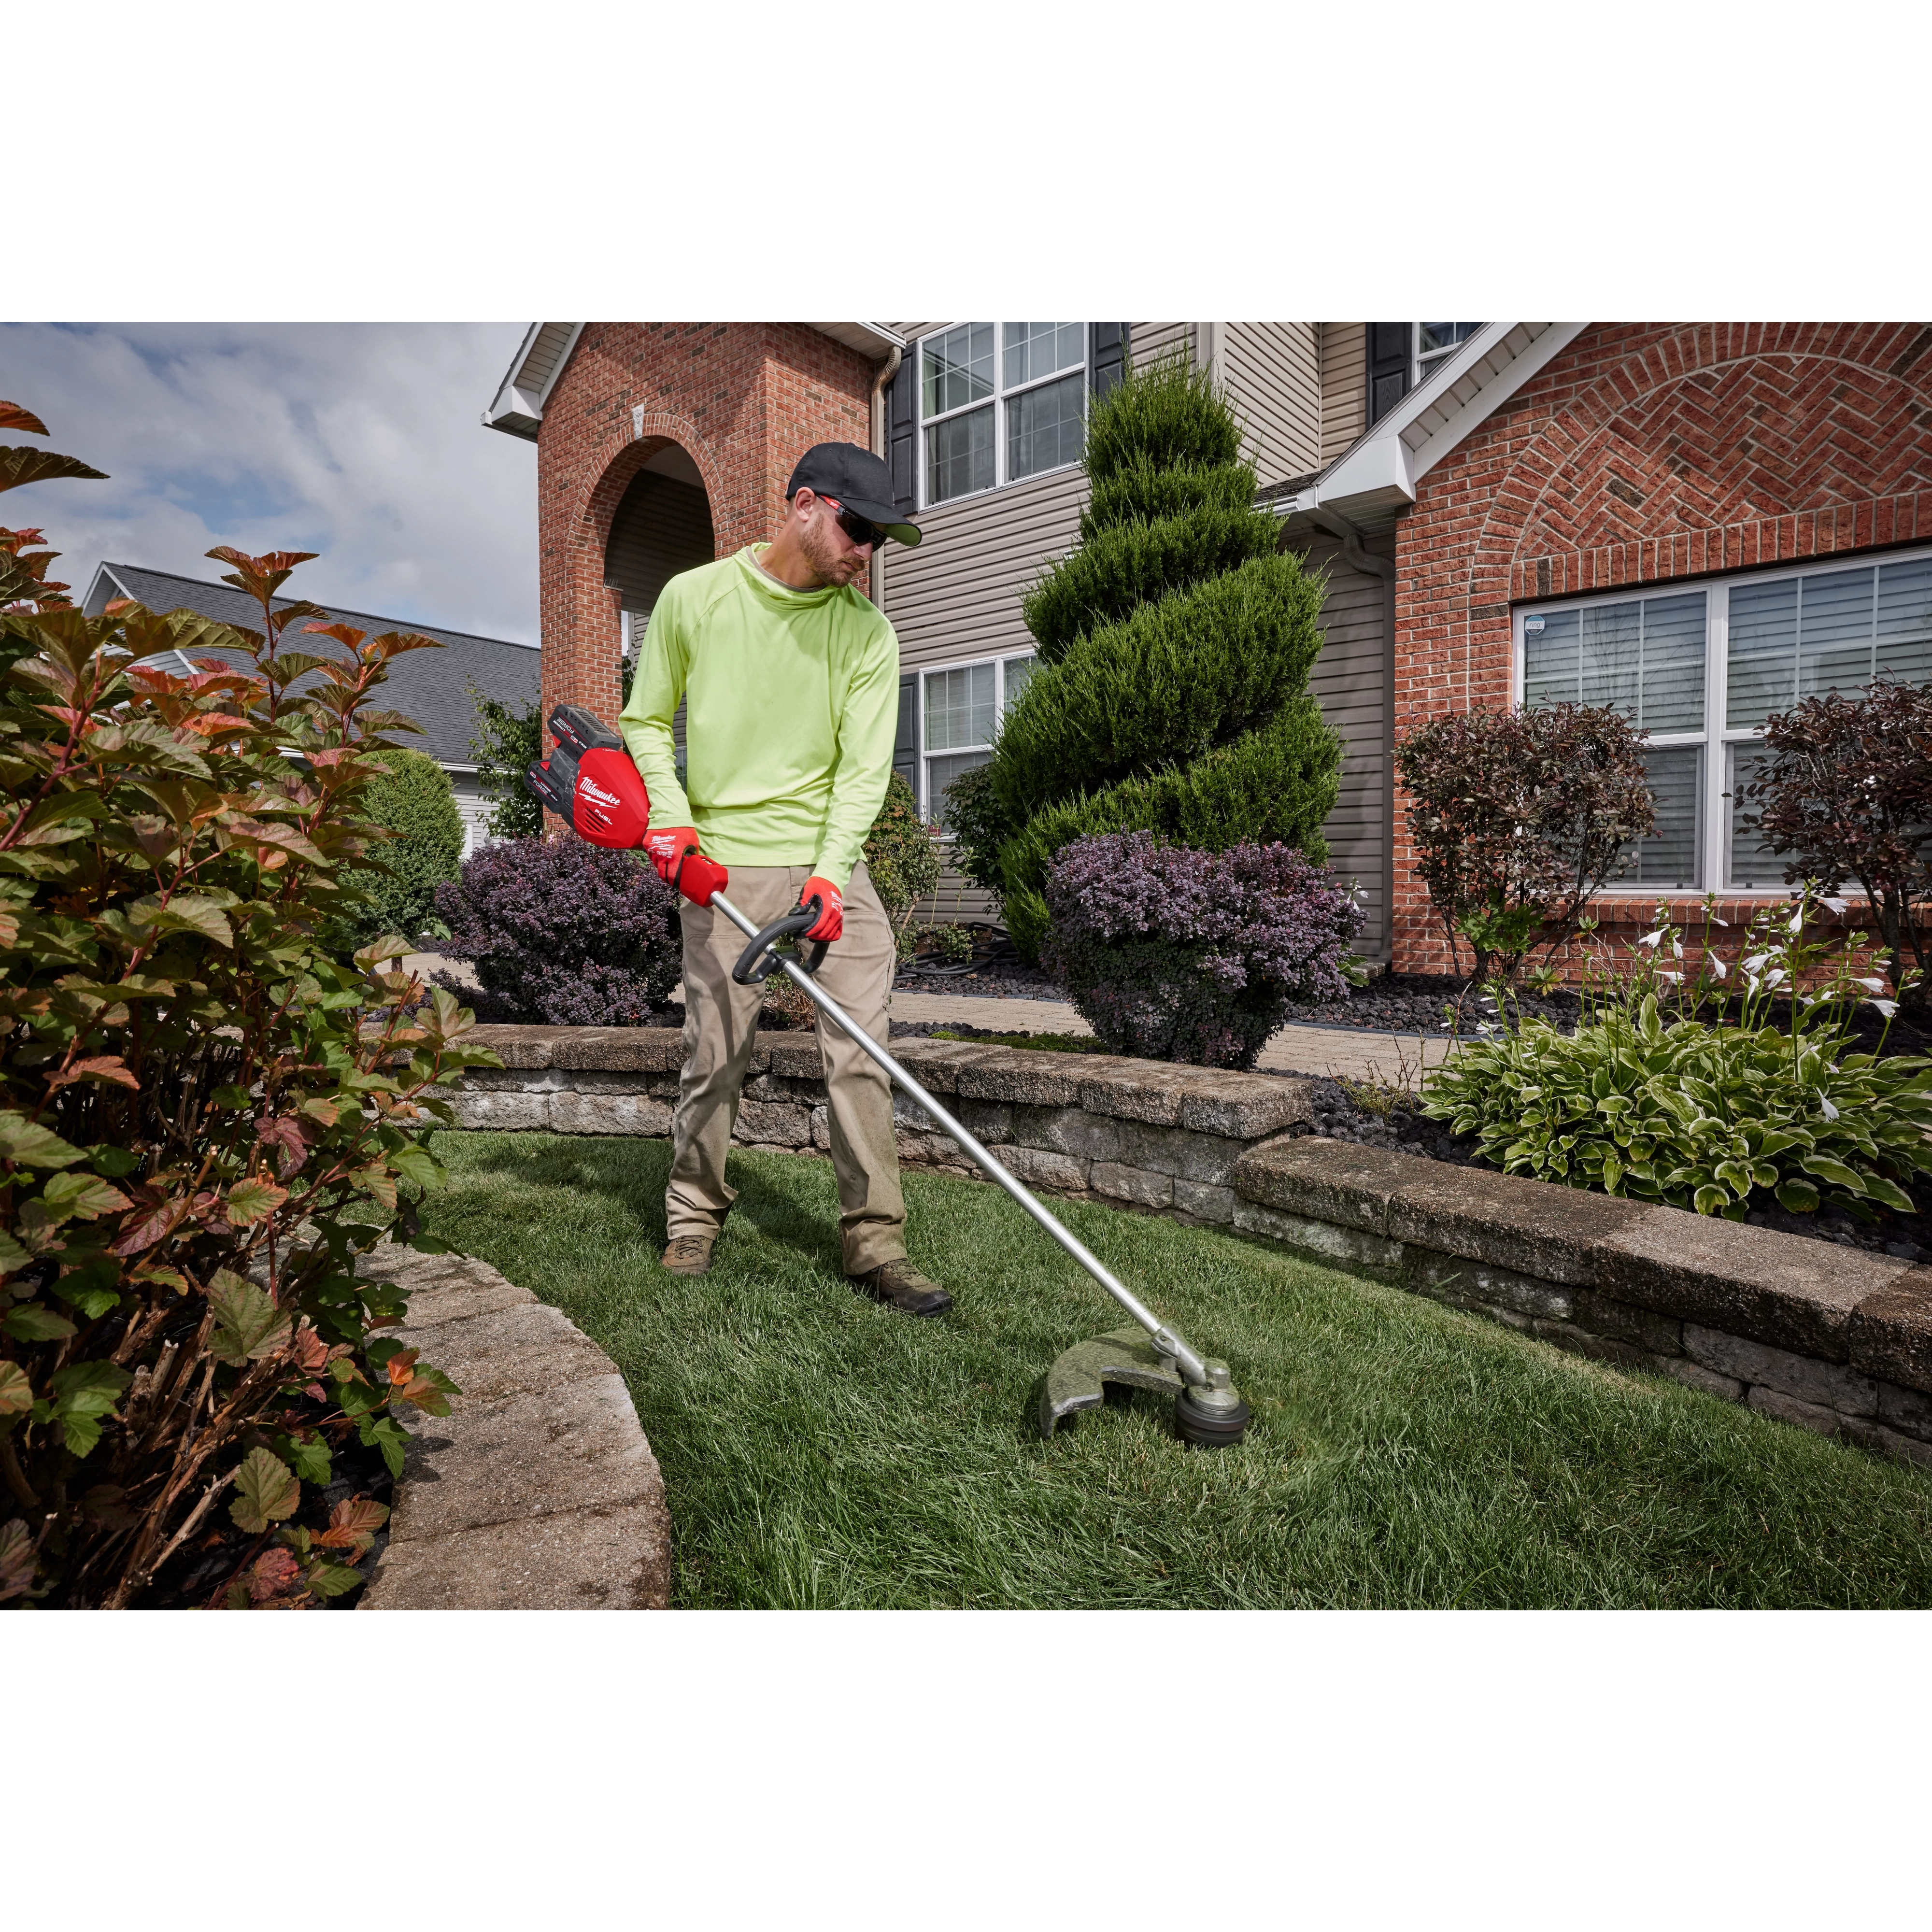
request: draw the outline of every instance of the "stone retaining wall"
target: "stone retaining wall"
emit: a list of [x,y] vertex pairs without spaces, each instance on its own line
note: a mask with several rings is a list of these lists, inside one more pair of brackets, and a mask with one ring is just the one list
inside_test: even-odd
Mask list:
[[[1932,1468],[1932,1268],[1690,1214],[1312,1137],[1307,1083],[1096,1055],[1054,1054],[956,1041],[895,1042],[894,1054],[1028,1186],[1231,1227],[1487,1316],[1558,1345],[1621,1366],[1651,1369],[1771,1415]],[[668,1136],[683,1044],[673,1030],[486,1026],[476,1035],[504,1059],[505,1070],[471,1075],[456,1105],[465,1127]],[[821,1063],[812,1034],[761,1036],[736,1127],[741,1144],[772,1151],[821,1152],[827,1145]],[[972,1174],[958,1145],[900,1095],[900,1157],[910,1167]]]

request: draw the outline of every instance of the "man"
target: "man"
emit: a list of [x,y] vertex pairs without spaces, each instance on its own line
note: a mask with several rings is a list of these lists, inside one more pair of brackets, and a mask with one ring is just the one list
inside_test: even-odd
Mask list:
[[[892,626],[853,586],[885,537],[913,546],[921,532],[896,515],[887,466],[857,445],[833,442],[808,450],[789,480],[787,517],[773,540],[670,579],[655,604],[620,729],[650,795],[645,853],[670,884],[691,848],[728,866],[734,903],[760,926],[816,897],[823,910],[806,938],[832,942],[818,976],[828,992],[881,1045],[889,1037],[886,1006],[895,967],[894,935],[860,856],[890,778],[898,709],[898,644]],[[686,1059],[674,1118],[664,1267],[683,1275],[705,1274],[736,1192],[725,1181],[726,1160],[756,1030],[761,990],[731,980],[743,936],[714,909],[687,902],[682,909]],[[820,1020],[832,1155],[839,1189],[844,1272],[856,1289],[912,1316],[942,1314],[951,1298],[908,1263],[890,1082],[850,1040]],[[681,697],[686,703],[688,794],[676,774],[672,722]]]

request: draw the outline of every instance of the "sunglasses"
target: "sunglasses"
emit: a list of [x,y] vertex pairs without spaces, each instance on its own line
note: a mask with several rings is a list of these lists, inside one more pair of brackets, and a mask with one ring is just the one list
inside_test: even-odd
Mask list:
[[835,510],[840,526],[854,546],[872,545],[876,549],[887,540],[885,530],[846,508],[836,500],[826,496],[820,499]]

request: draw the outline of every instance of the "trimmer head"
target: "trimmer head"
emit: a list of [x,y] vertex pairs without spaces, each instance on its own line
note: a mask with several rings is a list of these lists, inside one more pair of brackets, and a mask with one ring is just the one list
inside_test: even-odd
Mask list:
[[1162,1354],[1138,1328],[1124,1328],[1075,1346],[1058,1358],[1042,1384],[1036,1416],[1042,1435],[1050,1437],[1060,1423],[1109,1399],[1111,1388],[1142,1388],[1174,1396],[1176,1429],[1184,1439],[1205,1447],[1231,1446],[1242,1439],[1252,1415],[1249,1406],[1232,1388],[1225,1363],[1208,1362],[1211,1385],[1198,1390],[1186,1383],[1173,1358]]

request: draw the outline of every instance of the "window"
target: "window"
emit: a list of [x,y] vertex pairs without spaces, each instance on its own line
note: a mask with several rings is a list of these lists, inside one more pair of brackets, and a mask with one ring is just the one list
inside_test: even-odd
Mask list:
[[1484,326],[1478,322],[1419,322],[1414,325],[1415,334],[1413,386],[1420,386],[1442,362],[1446,360],[1459,346],[1474,335]]
[[921,764],[923,777],[922,812],[927,821],[946,825],[946,797],[952,783],[964,772],[988,762],[1000,722],[1010,710],[1036,664],[1031,653],[926,671],[922,675]]
[[1078,322],[967,322],[925,338],[920,344],[919,382],[925,506],[938,504],[1073,464],[1082,454],[1087,380],[1087,325]]
[[1720,581],[1696,590],[1526,608],[1517,616],[1516,688],[1526,706],[1566,701],[1614,706],[1643,730],[1660,836],[1637,842],[1616,882],[1620,887],[1702,890],[1708,880],[1728,890],[1784,892],[1784,859],[1766,850],[1747,824],[1736,794],[1756,764],[1765,718],[1812,694],[1834,689],[1856,693],[1880,676],[1932,684],[1932,553],[1846,566],[1816,564]]

